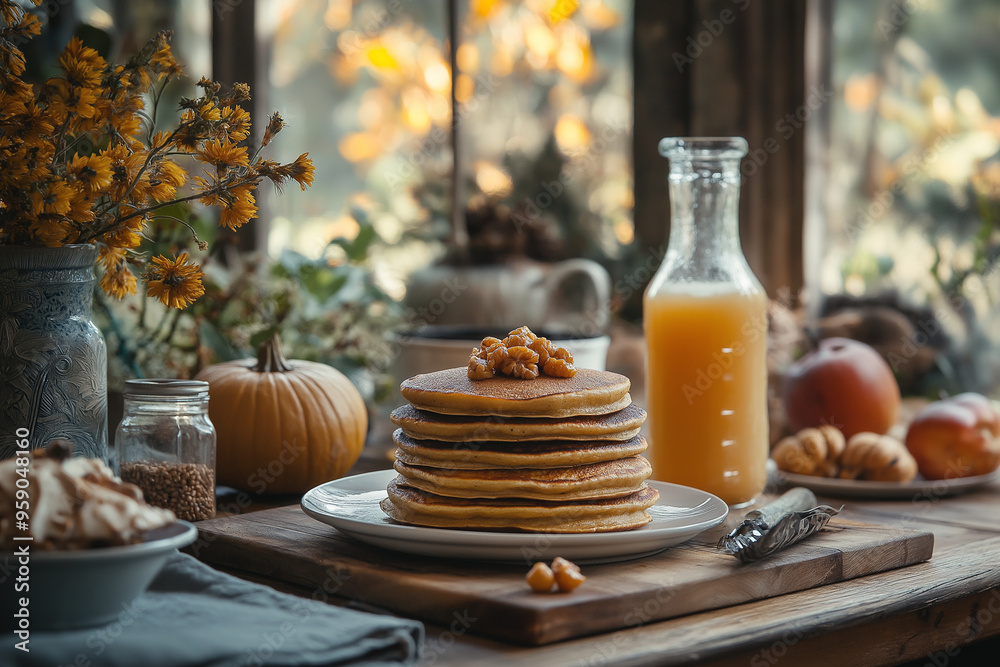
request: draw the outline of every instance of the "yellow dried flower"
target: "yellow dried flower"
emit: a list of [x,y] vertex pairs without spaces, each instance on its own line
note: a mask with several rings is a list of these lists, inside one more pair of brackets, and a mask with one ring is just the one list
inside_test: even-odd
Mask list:
[[60,66],[66,74],[69,83],[75,86],[81,86],[95,88],[99,86],[106,63],[96,50],[89,47],[85,47],[79,38],[74,37],[69,42],[58,60]]
[[100,281],[101,287],[106,294],[120,300],[125,296],[136,293],[137,280],[128,266],[124,249],[100,246],[98,261],[103,267],[103,274]]
[[110,247],[115,248],[130,249],[138,247],[141,243],[142,239],[138,232],[127,227],[118,227],[104,234],[101,240]]
[[78,183],[82,184],[91,195],[108,187],[112,182],[113,174],[110,160],[107,156],[99,155],[80,156],[75,153],[73,158],[67,165],[67,173],[73,175]]
[[37,219],[30,224],[29,229],[32,236],[44,245],[48,247],[59,247],[69,242],[70,231],[65,220],[58,217],[53,217],[46,216]]
[[215,107],[214,103],[209,102],[201,106],[198,112],[198,114],[202,120],[211,121],[217,121],[221,120],[221,111]]
[[222,209],[220,221],[220,225],[235,230],[257,215],[257,209],[252,191],[256,187],[252,184],[235,187],[228,191],[218,192],[211,192],[200,198],[201,202],[207,205],[219,207]]
[[223,176],[228,169],[239,166],[246,166],[248,162],[246,147],[236,145],[227,139],[220,141],[216,140],[206,141],[203,146],[198,152],[199,159],[204,163],[214,166],[219,176]]
[[264,136],[261,142],[261,146],[267,146],[275,135],[283,129],[285,125],[279,113],[275,112],[270,118],[265,130]]
[[249,136],[251,125],[250,116],[245,110],[238,106],[233,107],[229,106],[225,106],[221,111],[221,119],[224,124],[224,128],[229,140],[236,143],[246,140]]
[[183,185],[186,179],[185,171],[174,162],[168,159],[164,158],[154,164],[150,172],[148,194],[151,199],[157,202],[169,202],[176,196],[177,189]]
[[182,73],[182,69],[176,61],[168,43],[164,43],[162,47],[156,51],[150,59],[150,63],[159,74],[161,78],[165,76],[180,76]]
[[188,262],[187,253],[181,253],[176,259],[170,260],[163,256],[154,257],[151,261],[152,265],[147,274],[147,295],[156,298],[169,307],[176,308],[184,308],[204,293],[204,288],[201,281],[203,276],[199,266]]
[[93,209],[93,199],[88,194],[85,187],[77,186],[73,188],[74,192],[70,201],[70,208],[66,216],[67,219],[76,223],[89,223],[96,219],[96,215]]
[[56,124],[61,125],[72,116],[77,116],[81,118],[92,118],[96,112],[95,105],[97,101],[97,91],[93,89],[79,86],[75,86],[65,79],[53,77],[44,84],[39,99],[46,104]]
[[41,142],[45,142],[54,130],[54,125],[48,112],[37,105],[34,99],[30,99],[26,103],[16,105],[20,112],[12,115],[17,115],[19,129],[26,145],[36,146]]
[[287,164],[289,177],[294,180],[300,185],[300,189],[304,191],[308,185],[310,187],[314,180],[314,166],[312,162],[308,157],[308,153],[304,153],[297,157],[295,161],[288,166]]
[[[36,87],[21,80],[25,62],[17,43],[40,32],[40,22],[13,0],[0,0],[0,116],[0,242],[58,246],[68,243],[98,243],[101,249],[102,289],[115,298],[136,292],[136,281],[126,257],[143,242],[145,226],[156,218],[186,222],[156,212],[167,205],[196,199],[220,209],[220,224],[235,230],[258,214],[253,192],[265,177],[279,185],[293,179],[303,188],[314,181],[314,168],[305,153],[287,165],[255,156],[285,126],[278,113],[270,117],[261,146],[241,146],[250,136],[251,117],[238,103],[251,99],[248,85],[238,83],[226,92],[219,83],[203,78],[197,84],[203,92],[198,98],[181,100],[179,124],[171,131],[157,131],[155,114],[146,109],[147,99],[155,110],[163,93],[162,81],[183,73],[170,48],[170,32],[160,32],[124,65],[111,65],[78,38],[71,39],[57,60],[60,74]],[[183,307],[203,292],[200,269],[182,254],[174,260],[156,257],[148,274],[147,293],[174,307]],[[189,177],[175,156],[191,157],[209,167],[203,177],[195,175],[192,193],[179,194]],[[206,245],[195,236],[194,241],[204,250]]]
[[35,189],[29,192],[33,212],[37,215],[45,214],[63,216],[69,212],[71,199],[74,193],[72,189],[62,180],[53,180],[48,182],[37,184]]

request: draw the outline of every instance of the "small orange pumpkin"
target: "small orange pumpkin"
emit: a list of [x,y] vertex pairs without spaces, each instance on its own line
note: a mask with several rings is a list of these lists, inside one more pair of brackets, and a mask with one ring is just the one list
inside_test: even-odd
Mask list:
[[285,359],[278,337],[274,337],[260,347],[257,360],[247,359],[220,363],[203,369],[196,377],[209,383],[209,416],[217,431],[217,480],[221,484],[256,493],[302,493],[319,484],[343,476],[358,458],[363,448],[368,422],[366,406],[359,392],[345,375],[324,363]]

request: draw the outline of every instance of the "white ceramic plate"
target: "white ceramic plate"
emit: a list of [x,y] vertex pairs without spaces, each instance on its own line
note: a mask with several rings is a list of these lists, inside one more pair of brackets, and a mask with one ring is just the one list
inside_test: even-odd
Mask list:
[[919,477],[910,483],[883,482],[817,477],[786,472],[775,469],[774,474],[778,481],[791,485],[809,488],[815,493],[834,497],[853,498],[911,500],[932,500],[960,494],[979,487],[997,479],[998,471],[986,475],[944,480],[927,480]]
[[326,483],[306,492],[300,504],[306,514],[360,541],[376,546],[418,555],[482,560],[528,562],[560,556],[582,562],[610,562],[647,556],[683,542],[724,521],[728,513],[728,506],[717,497],[696,489],[662,482],[649,482],[660,494],[660,499],[649,511],[654,520],[644,527],[630,531],[588,534],[557,534],[494,532],[417,527],[395,523],[380,510],[379,502],[387,496],[386,486],[396,475],[394,470],[385,470],[362,474]]

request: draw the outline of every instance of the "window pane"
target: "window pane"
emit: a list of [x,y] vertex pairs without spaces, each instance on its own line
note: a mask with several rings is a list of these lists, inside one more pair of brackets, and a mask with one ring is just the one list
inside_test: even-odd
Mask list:
[[[283,161],[308,150],[316,165],[316,186],[290,197],[264,197],[271,229],[268,244],[272,256],[288,247],[315,258],[333,237],[355,235],[359,217],[372,222],[386,243],[373,251],[380,282],[396,297],[403,295],[405,276],[443,254],[450,229],[453,164],[451,130],[451,57],[448,44],[448,2],[401,2],[394,0],[267,0],[258,4],[258,30],[268,52],[265,106],[279,110],[288,123],[274,154]],[[551,219],[563,255],[615,259],[632,239],[629,134],[631,127],[631,3],[627,0],[526,0],[522,2],[458,0],[456,105],[461,151],[461,201],[504,206],[526,217]]]
[[[258,32],[267,48],[266,105],[281,112],[288,125],[275,146],[275,158],[284,161],[308,150],[316,168],[314,187],[304,192],[266,198],[270,231],[268,246],[273,256],[288,248],[316,258],[334,236],[354,237],[358,229],[357,217],[368,216],[386,241],[417,248],[403,255],[405,264],[429,260],[431,251],[422,244],[402,243],[404,232],[424,223],[430,213],[441,215],[446,199],[432,212],[421,206],[409,186],[435,177],[446,180],[450,175],[451,150],[448,138],[450,77],[446,49],[446,2],[400,2],[396,0],[267,0],[258,4]],[[430,148],[423,152],[419,148],[430,139]]]
[[620,257],[623,244],[632,242],[632,190],[630,140],[632,110],[631,3],[620,0],[613,2],[528,1],[522,2],[487,2],[471,1],[463,17],[463,40],[458,54],[460,111],[459,126],[464,147],[463,164],[469,175],[469,195],[504,204],[526,220],[552,222],[559,238],[551,252],[565,256],[588,256],[600,259]]
[[1000,24],[995,3],[988,0],[940,0],[917,3],[873,3],[862,0],[839,0],[834,5],[832,82],[837,92],[831,118],[825,229],[813,231],[823,236],[823,255],[814,258],[813,281],[824,294],[844,293],[857,297],[895,289],[911,304],[930,307],[922,314],[909,314],[913,330],[904,330],[898,342],[901,368],[915,364],[905,350],[946,344],[921,330],[941,326],[952,339],[952,348],[939,355],[917,389],[930,391],[937,387],[980,389],[995,387],[1000,376],[986,350],[1000,342],[998,317],[1000,233],[1000,82],[995,75],[1000,65]]

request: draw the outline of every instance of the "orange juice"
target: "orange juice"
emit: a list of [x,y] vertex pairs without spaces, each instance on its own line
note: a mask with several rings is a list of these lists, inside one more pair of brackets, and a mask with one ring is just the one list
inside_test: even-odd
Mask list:
[[652,479],[691,486],[715,494],[732,506],[750,503],[766,485],[766,460],[768,455],[767,374],[766,362],[767,340],[766,294],[761,290],[741,291],[734,284],[682,283],[663,287],[644,299],[644,325],[648,353],[647,370],[647,399],[649,446],[646,454],[653,466]]

